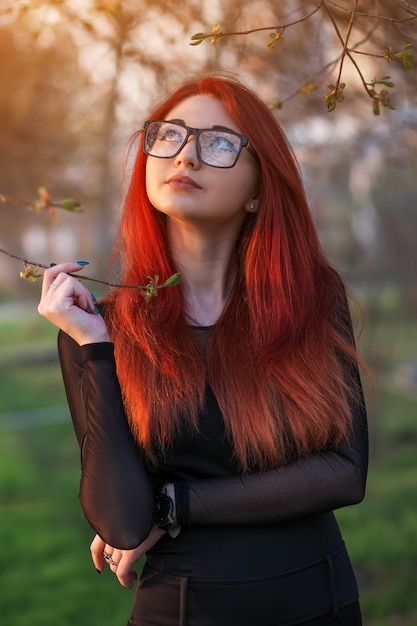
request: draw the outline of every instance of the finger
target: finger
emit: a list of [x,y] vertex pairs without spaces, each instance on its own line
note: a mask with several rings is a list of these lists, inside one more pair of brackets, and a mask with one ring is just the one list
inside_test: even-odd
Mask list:
[[69,306],[75,305],[77,307],[88,313],[99,313],[96,298],[80,280],[71,276],[64,272],[60,272],[54,279],[47,290],[42,296],[38,309],[41,314],[49,312],[55,312],[67,310]]
[[85,288],[75,279],[69,276],[65,273],[61,272],[56,276],[47,289],[46,289],[48,278],[43,287],[43,292],[38,307],[38,312],[45,317],[53,321],[51,317],[67,312],[69,308],[74,306],[85,310],[88,305],[87,295],[84,292]]
[[67,274],[70,272],[76,272],[81,270],[84,266],[84,262],[66,262],[60,264],[54,265],[45,270],[43,278],[42,289],[42,298],[46,295],[51,285],[61,273]]
[[132,588],[134,583],[137,578],[137,573],[132,568],[133,564],[143,557],[149,549],[153,547],[166,533],[166,531],[154,527],[146,539],[136,548],[132,550],[122,551],[118,565],[115,572],[120,583],[125,587]]
[[137,579],[137,573],[132,569],[133,565],[138,559],[138,555],[133,556],[129,551],[121,552],[120,558],[118,562],[118,566],[113,570],[117,577],[121,585],[128,588],[132,588],[134,584]]
[[122,554],[121,550],[116,549],[106,546],[104,550],[104,559],[112,572],[116,573]]
[[90,549],[93,562],[97,570],[101,571],[105,568],[105,563],[103,553],[106,545],[99,535],[96,535],[90,546]]

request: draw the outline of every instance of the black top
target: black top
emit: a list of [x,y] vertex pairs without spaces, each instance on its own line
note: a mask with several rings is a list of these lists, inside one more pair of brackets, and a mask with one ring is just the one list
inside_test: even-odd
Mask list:
[[[82,468],[80,494],[82,508],[92,528],[111,546],[123,549],[135,548],[147,537],[154,520],[153,491],[167,481],[174,482],[180,534],[174,539],[167,532],[148,552],[129,623],[143,626],[177,624],[207,626],[300,625],[323,617],[323,623],[359,625],[361,621],[356,608],[358,590],[354,573],[332,510],[356,503],[363,498],[367,471],[368,444],[365,408],[361,399],[352,408],[354,424],[353,434],[348,444],[291,462],[281,468],[242,475],[234,462],[232,448],[226,436],[223,418],[214,394],[208,386],[196,433],[184,421],[171,449],[160,461],[157,471],[151,476],[146,470],[128,425],[123,406],[111,342],[80,346],[61,331],[59,335],[59,353],[68,400],[81,451]],[[194,330],[197,344],[204,356],[210,328]],[[344,611],[353,611],[357,617],[343,617]]]
[[199,433],[191,432],[185,424],[177,436],[173,449],[163,458],[155,476],[147,473],[127,422],[117,377],[112,343],[102,343],[80,346],[64,333],[60,331],[58,344],[61,364],[68,401],[81,451],[82,472],[80,490],[81,504],[86,517],[93,529],[110,545],[123,549],[133,548],[145,539],[153,524],[153,490],[156,484],[175,482],[178,520],[183,528],[267,527],[315,516],[361,501],[364,495],[368,458],[368,443],[365,407],[361,401],[354,408],[354,429],[350,444],[326,450],[316,455],[296,460],[281,468],[241,475],[233,460],[232,448],[226,437],[222,416],[212,390],[207,387],[204,407],[199,418]]

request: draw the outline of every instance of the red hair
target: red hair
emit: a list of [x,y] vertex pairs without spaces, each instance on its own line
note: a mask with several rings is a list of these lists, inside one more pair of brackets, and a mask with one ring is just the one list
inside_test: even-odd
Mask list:
[[[181,288],[165,288],[147,304],[137,289],[117,289],[110,294],[106,314],[115,349],[118,373],[128,416],[133,432],[151,463],[159,449],[166,450],[172,443],[180,419],[187,419],[196,429],[198,410],[203,404],[205,384],[208,380],[224,416],[225,426],[242,469],[276,467],[295,457],[316,452],[330,445],[338,445],[348,437],[352,427],[352,402],[359,400],[356,370],[356,357],[343,282],[324,258],[306,200],[296,161],[280,127],[269,109],[251,90],[228,76],[208,76],[187,82],[157,107],[150,119],[164,119],[177,104],[194,95],[210,95],[220,100],[242,133],[249,138],[259,160],[260,177],[259,206],[256,214],[248,214],[236,247],[237,278],[227,306],[213,329],[206,364],[202,361],[183,313],[184,305]],[[165,217],[153,208],[146,194],[145,181],[146,156],[139,147],[126,197],[119,238],[122,279],[125,284],[146,284],[155,273],[163,281],[176,271],[167,240]]]

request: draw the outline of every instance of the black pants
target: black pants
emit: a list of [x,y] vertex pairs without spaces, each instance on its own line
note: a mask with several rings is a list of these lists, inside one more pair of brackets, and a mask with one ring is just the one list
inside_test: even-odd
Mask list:
[[[362,622],[358,601],[352,600],[342,600],[335,603],[329,594],[328,605],[315,597],[320,590],[320,584],[302,585],[293,585],[292,591],[281,584],[277,586],[277,579],[257,581],[243,584],[235,584],[231,581],[225,584],[168,575],[146,566],[138,587],[128,626],[302,626],[361,626]],[[302,579],[293,582],[303,583]]]
[[333,515],[322,515],[277,526],[263,527],[261,532],[248,528],[187,528],[174,540],[164,537],[147,556],[147,560],[139,582],[128,626],[361,626],[357,584],[352,565]]
[[359,602],[340,610],[337,616],[333,617],[323,617],[305,622],[301,622],[302,626],[362,626],[362,621]]

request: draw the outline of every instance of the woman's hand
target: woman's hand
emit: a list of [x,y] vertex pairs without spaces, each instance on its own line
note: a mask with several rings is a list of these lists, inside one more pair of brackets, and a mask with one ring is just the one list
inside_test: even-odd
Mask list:
[[38,313],[53,323],[70,336],[80,345],[91,343],[110,341],[107,329],[104,321],[100,314],[96,313],[97,309],[92,295],[84,284],[79,280],[67,273],[82,270],[83,265],[73,262],[67,262],[48,268],[44,273],[41,298],[38,307]]
[[90,548],[93,562],[97,570],[101,572],[104,568],[106,561],[113,573],[115,573],[121,585],[131,589],[137,578],[137,574],[132,568],[133,564],[146,554],[149,549],[153,547],[166,532],[154,526],[147,538],[137,548],[130,550],[118,550],[107,544],[97,535],[92,542]]

